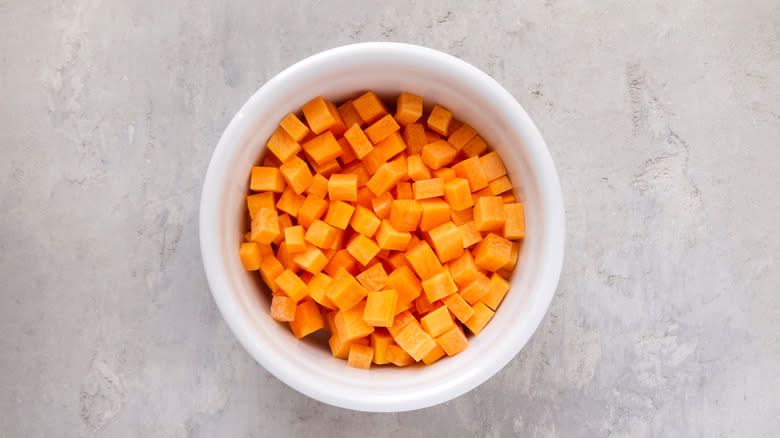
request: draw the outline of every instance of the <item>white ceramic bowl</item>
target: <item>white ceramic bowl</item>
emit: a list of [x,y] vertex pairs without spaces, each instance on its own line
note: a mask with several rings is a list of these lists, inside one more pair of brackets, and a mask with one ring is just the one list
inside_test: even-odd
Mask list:
[[[203,261],[211,291],[226,322],[249,353],[273,375],[300,392],[328,404],[363,411],[401,411],[417,409],[448,401],[476,387],[504,367],[524,346],[544,316],[555,291],[562,266],[564,243],[564,214],[561,190],[553,162],[540,132],[518,102],[490,76],[462,60],[431,49],[399,43],[362,43],[332,49],[304,59],[273,77],[248,100],[231,121],[217,145],[207,171],[200,205],[200,241]],[[318,95],[338,102],[365,90],[372,90],[381,96],[393,96],[404,90],[422,96],[427,104],[437,103],[451,110],[456,117],[471,124],[502,157],[517,192],[525,204],[527,237],[508,294],[489,325],[477,336],[471,338],[469,347],[457,356],[441,360],[429,367],[375,367],[368,371],[350,368],[343,360],[333,358],[325,345],[296,340],[286,325],[275,322],[268,314],[269,295],[256,272],[245,272],[237,254],[245,227],[245,198],[251,166],[264,151],[264,144],[282,117]]]

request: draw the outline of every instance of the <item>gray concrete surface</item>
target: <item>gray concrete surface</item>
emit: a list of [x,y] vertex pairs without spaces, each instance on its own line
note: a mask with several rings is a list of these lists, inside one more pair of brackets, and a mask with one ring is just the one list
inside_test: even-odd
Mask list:
[[[780,273],[777,266],[780,253],[780,3],[774,0],[651,2],[549,0],[545,2],[305,2],[196,2],[67,1],[0,1],[0,429],[0,436],[367,436],[560,436],[777,436],[780,413]],[[461,57],[491,74],[519,99],[545,134],[561,176],[568,217],[567,257],[559,290],[543,323],[526,348],[503,371],[468,395],[434,408],[399,414],[363,414],[319,404],[289,389],[257,365],[236,342],[215,308],[201,268],[197,232],[197,209],[201,182],[213,147],[233,113],[257,87],[288,64],[326,48],[366,40],[394,40],[427,45]]]

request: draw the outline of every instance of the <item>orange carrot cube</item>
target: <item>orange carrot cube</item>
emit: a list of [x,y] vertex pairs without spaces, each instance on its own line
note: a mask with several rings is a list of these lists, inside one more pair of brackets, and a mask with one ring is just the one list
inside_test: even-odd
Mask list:
[[506,192],[501,194],[501,197],[504,203],[507,204],[511,203],[515,203],[517,202],[517,198],[515,196],[512,192]]
[[281,234],[277,213],[275,209],[265,208],[261,208],[251,222],[251,238],[253,241],[265,244],[270,244],[277,236]]
[[422,292],[422,287],[419,279],[414,274],[408,266],[402,265],[391,272],[386,279],[386,287],[396,290],[398,297],[398,302],[395,314],[397,314],[409,307],[414,300],[419,297]]
[[398,97],[396,103],[396,109],[395,118],[401,126],[406,126],[416,122],[422,115],[423,111],[423,101],[422,97],[406,92],[401,92]]
[[297,302],[307,295],[309,291],[307,286],[300,277],[290,270],[288,268],[275,279],[276,284],[281,292],[292,299]]
[[426,199],[443,196],[444,194],[444,183],[442,178],[433,178],[429,179],[417,181],[412,184],[413,195],[416,200]]
[[339,267],[333,276],[326,295],[340,310],[348,310],[358,304],[367,296],[368,292],[345,268]]
[[457,294],[452,294],[442,299],[442,302],[447,308],[460,322],[464,323],[474,315],[474,310],[462,296],[456,293]]
[[329,261],[323,252],[318,248],[312,245],[307,245],[304,251],[293,255],[293,261],[302,269],[312,274],[318,274],[327,265]]
[[378,197],[372,198],[371,203],[372,208],[374,212],[380,219],[384,219],[389,217],[393,198],[389,192],[385,192],[385,193]]
[[476,202],[474,208],[474,220],[477,231],[482,232],[500,230],[505,222],[505,217],[504,204],[501,198],[496,196],[482,196]]
[[489,188],[492,194],[496,196],[500,195],[512,189],[512,184],[507,176],[503,176],[494,180],[489,183]]
[[448,270],[443,270],[443,271],[427,279],[422,280],[421,284],[428,300],[432,303],[451,294],[456,293],[458,289]]
[[362,160],[362,164],[369,175],[374,175],[387,161],[382,151],[375,147],[372,151],[367,154]]
[[282,162],[286,161],[297,154],[301,151],[301,146],[287,131],[280,127],[275,130],[267,142],[266,145],[271,152]]
[[455,224],[460,226],[465,224],[469,222],[473,222],[473,208],[467,208],[460,211],[452,210],[451,215],[451,219]]
[[411,356],[416,361],[418,361],[436,347],[436,343],[432,337],[422,329],[420,325],[416,322],[407,324],[394,338],[395,342]]
[[422,362],[426,365],[430,365],[434,363],[440,359],[445,356],[445,352],[441,346],[437,342],[435,347],[426,355],[422,358]]
[[510,288],[509,282],[499,275],[495,273],[490,277],[488,292],[481,300],[482,302],[495,311],[498,307]]
[[368,172],[362,162],[358,161],[353,163],[349,166],[345,167],[341,173],[346,174],[354,174],[357,178],[357,187],[359,188],[365,184],[369,180],[370,176]]
[[421,154],[423,146],[429,143],[423,125],[418,123],[414,123],[405,127],[403,133],[403,137],[408,149],[408,154]]
[[422,212],[422,207],[418,201],[408,199],[410,200],[396,200],[392,201],[390,215],[390,223],[395,230],[404,232],[415,231],[419,223]]
[[333,124],[329,129],[333,134],[334,136],[339,137],[343,135],[347,128],[336,106],[333,102],[325,100],[330,113],[336,121]]
[[[280,125],[295,142],[299,142],[305,138],[310,132],[309,128],[293,113],[290,113],[281,120]],[[286,159],[281,161],[287,161]]]
[[259,193],[255,194],[246,196],[247,208],[250,214],[250,218],[254,218],[254,217],[260,208],[270,208],[275,209],[274,193],[269,191]]
[[453,178],[453,179],[445,183],[443,189],[444,197],[451,207],[453,211],[453,216],[455,211],[461,211],[473,206],[473,202],[468,181],[463,178]]
[[316,136],[330,129],[339,123],[344,124],[337,110],[334,112],[335,107],[328,104],[328,102],[320,96],[318,96],[302,106],[302,111],[311,130]]
[[381,166],[366,184],[366,185],[374,195],[379,196],[388,191],[394,186],[407,176],[407,171],[406,160],[399,158],[384,164]]
[[474,192],[481,190],[488,186],[488,180],[481,163],[480,159],[477,157],[471,157],[461,161],[454,165],[452,167],[458,177],[468,179],[470,190]]
[[454,159],[457,154],[457,150],[444,140],[440,140],[435,142],[427,144],[422,148],[421,158],[426,165],[431,169],[435,170],[450,164]]
[[354,106],[353,100],[348,100],[337,108],[347,129],[351,128],[353,125],[357,125],[361,128],[365,123],[361,118]]
[[408,148],[401,134],[397,131],[392,133],[376,144],[375,147],[385,160],[389,160]]
[[321,218],[325,213],[328,207],[328,202],[318,196],[312,195],[308,195],[300,206],[297,219],[299,224],[305,227],[309,227],[313,221]]
[[505,220],[503,231],[503,237],[512,240],[521,239],[525,237],[525,230],[524,211],[523,204],[517,203],[510,204],[504,204]]
[[390,114],[386,114],[378,120],[365,129],[365,134],[373,144],[376,144],[388,137],[391,134],[399,130],[400,126]]
[[276,292],[278,289],[275,279],[286,270],[283,266],[273,254],[262,257],[260,269],[261,276],[266,284],[272,292]]
[[278,168],[270,167],[254,166],[251,170],[250,189],[254,191],[268,191],[280,193],[284,190],[285,184],[284,180]]
[[389,327],[393,324],[398,295],[396,291],[389,289],[390,290],[373,291],[368,293],[363,317],[364,321],[375,327]]
[[305,199],[305,197],[296,193],[292,187],[287,186],[277,202],[276,207],[277,208],[293,217],[297,217],[299,210]]
[[459,294],[472,306],[481,300],[489,291],[489,278],[480,272],[477,275],[477,279],[459,290]]
[[378,97],[374,93],[369,91],[354,100],[353,104],[361,119],[369,124],[373,123],[378,120],[388,112]]
[[458,227],[462,236],[463,246],[464,249],[468,248],[478,243],[482,240],[482,235],[476,229],[475,225],[473,221],[471,221]]
[[453,279],[459,287],[464,287],[477,279],[480,271],[474,260],[474,259],[470,251],[464,251],[462,255],[456,259],[448,263],[448,268]]
[[334,174],[330,176],[328,183],[328,192],[330,200],[353,201],[357,201],[358,177],[356,174],[346,173],[348,174]]
[[370,291],[377,291],[381,289],[385,286],[388,277],[381,263],[376,263],[356,276],[356,278],[360,284]]
[[452,120],[452,113],[439,105],[435,105],[430,114],[427,120],[427,124],[428,128],[440,135],[446,136],[448,131],[449,126]]
[[354,276],[358,271],[357,261],[352,257],[346,249],[340,249],[335,253],[328,264],[324,269],[327,274],[334,276],[339,268],[343,268]]
[[353,162],[358,159],[352,147],[344,136],[336,140],[337,141],[341,149],[339,160],[342,165],[346,165]]
[[411,265],[407,262],[404,252],[398,251],[391,251],[391,253],[385,261],[388,266],[388,270],[394,270],[399,268],[405,266],[410,269],[412,269]]
[[295,316],[294,320],[289,322],[291,328],[295,337],[299,339],[320,329],[324,328],[324,323],[317,303],[311,300],[309,300],[298,304],[295,312]]
[[324,222],[340,230],[345,230],[355,210],[355,207],[345,202],[336,200],[338,201],[330,201],[327,212],[324,219]]
[[431,243],[441,263],[445,263],[461,256],[463,252],[463,243],[462,234],[458,226],[449,221],[430,230],[429,235]]
[[453,134],[448,137],[447,141],[454,147],[458,150],[460,150],[472,139],[476,136],[476,130],[469,125],[464,123],[456,130],[455,130]]
[[272,300],[270,310],[270,316],[275,320],[282,322],[286,322],[293,321],[295,317],[297,305],[296,301],[286,296],[280,295],[272,296]]
[[475,335],[480,333],[491,319],[495,313],[482,302],[478,302],[473,307],[475,313],[469,320],[464,323],[469,329]]
[[338,311],[334,319],[335,327],[340,339],[344,341],[348,341],[368,336],[374,331],[374,327],[370,325],[363,320],[363,315],[366,303],[362,302],[346,310],[342,309]]
[[424,316],[419,320],[424,330],[434,337],[437,337],[455,326],[447,306],[440,306],[440,307]]
[[358,159],[362,159],[375,148],[359,125],[354,124],[345,132],[344,137],[351,147]]
[[442,140],[441,136],[435,132],[426,129],[425,133],[427,141],[426,144],[431,143],[433,143],[437,141]]
[[308,195],[313,195],[324,199],[328,194],[328,179],[321,174],[315,174],[312,182],[309,186],[304,192]]
[[404,367],[412,364],[416,362],[406,351],[397,345],[393,344],[387,346],[386,353],[386,359],[388,362],[400,367]]
[[375,234],[381,223],[380,219],[370,210],[360,205],[358,205],[355,209],[350,221],[350,226],[359,233],[367,237],[371,237]]
[[295,253],[302,252],[306,250],[306,243],[304,239],[304,227],[300,225],[285,228],[284,231],[285,241],[287,248],[290,253]]
[[453,118],[450,123],[448,127],[447,133],[445,137],[449,138],[450,136],[454,135],[455,132],[463,126],[463,122]]
[[349,349],[347,365],[351,367],[361,369],[370,369],[374,353],[374,349],[372,347],[353,343]]
[[406,250],[406,257],[418,276],[423,280],[425,280],[443,272],[444,268],[427,242],[422,242],[419,244]]
[[488,180],[491,181],[506,175],[506,169],[500,157],[497,152],[493,151],[479,157]]
[[419,154],[414,154],[407,157],[408,176],[414,181],[420,181],[432,178],[430,170],[424,162]]
[[384,329],[378,328],[370,336],[370,345],[374,350],[373,363],[378,364],[386,364],[390,362],[386,358],[386,353],[387,347],[393,343],[393,340],[389,333]]
[[328,341],[333,357],[341,359],[348,359],[349,352],[351,345],[362,345],[367,346],[369,343],[369,339],[365,337],[345,341],[341,340],[334,327],[334,330]]
[[281,241],[278,245],[278,249],[276,253],[276,257],[285,268],[295,273],[299,272],[300,268],[297,264],[293,259],[293,254],[290,253],[284,241]]
[[309,296],[320,305],[331,310],[336,310],[337,306],[330,299],[327,295],[328,290],[332,281],[332,277],[322,272],[320,272],[313,275],[311,279],[307,282],[306,282],[309,289]]
[[436,338],[437,343],[441,346],[448,356],[453,356],[465,350],[468,346],[468,340],[462,330],[458,327],[454,326],[442,335]]
[[313,162],[311,163],[313,168],[314,172],[322,175],[327,178],[331,176],[332,174],[341,172],[341,166],[338,161],[339,160],[334,159],[323,164],[319,165]]
[[239,254],[242,264],[247,271],[254,271],[260,269],[261,259],[261,254],[257,242],[252,241],[252,242],[242,242],[239,249]]
[[478,135],[474,136],[461,150],[466,156],[478,156],[487,150],[487,145],[485,141]]
[[[292,226],[293,226],[292,219],[288,213],[284,213],[278,216],[278,222],[280,231]],[[277,246],[284,241],[285,236],[283,232],[280,232],[277,236],[272,243]]]
[[476,265],[481,268],[493,272],[503,267],[510,260],[512,247],[512,242],[493,233],[488,233],[476,247],[473,254]]
[[357,196],[357,200],[355,202],[355,206],[362,206],[368,209],[371,209],[371,201],[374,196],[369,189],[365,186],[358,188]]
[[395,199],[403,200],[408,199],[414,199],[413,195],[412,184],[408,182],[399,182],[395,187],[395,194],[394,192]]
[[338,235],[338,230],[319,219],[314,221],[306,231],[304,236],[305,240],[322,249],[330,249]]
[[377,255],[380,249],[376,243],[371,239],[362,234],[357,234],[346,246],[347,251],[360,263],[365,266]]
[[440,198],[434,198],[418,201],[422,210],[419,226],[421,231],[428,231],[450,220],[451,207],[447,202]]
[[438,178],[442,178],[445,183],[446,183],[456,178],[456,175],[453,169],[447,167],[443,167],[432,171],[432,176]]
[[389,221],[383,219],[376,233],[376,239],[377,243],[381,249],[400,251],[405,251],[411,238],[411,234],[407,232],[398,231],[393,228]]
[[[492,197],[494,196],[492,192],[489,187],[487,187],[483,189],[472,193],[472,198],[475,205],[479,199],[483,197]],[[503,200],[502,198],[502,202],[503,204]]]

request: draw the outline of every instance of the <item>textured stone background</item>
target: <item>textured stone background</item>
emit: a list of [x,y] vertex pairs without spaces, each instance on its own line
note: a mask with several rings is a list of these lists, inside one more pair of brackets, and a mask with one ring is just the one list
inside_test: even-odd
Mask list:
[[[545,2],[478,1],[447,4],[436,2],[226,2],[194,1],[67,1],[0,1],[0,365],[0,436],[268,436],[371,435],[376,437],[429,436],[429,426],[448,436],[777,436],[780,413],[780,272],[780,189],[780,4],[776,0],[651,2],[549,0]],[[297,394],[263,370],[240,348],[215,308],[201,268],[196,224],[200,186],[211,152],[231,116],[257,87],[287,65],[322,49],[368,39],[419,43],[457,55],[491,74],[521,101],[545,135],[561,175],[567,210],[567,255],[559,290],[541,327],[521,354],[499,374],[464,397],[430,409],[400,414],[361,414],[324,405]]]

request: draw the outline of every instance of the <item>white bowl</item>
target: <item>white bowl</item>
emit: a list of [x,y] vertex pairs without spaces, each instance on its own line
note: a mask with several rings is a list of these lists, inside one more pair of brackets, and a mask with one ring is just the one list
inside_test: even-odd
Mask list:
[[[328,50],[298,62],[272,78],[248,100],[230,122],[214,151],[204,182],[200,210],[200,242],[205,271],[214,298],[226,322],[249,353],[272,374],[299,392],[326,403],[355,410],[387,412],[411,410],[446,402],[476,387],[500,370],[521,350],[542,320],[556,289],[563,261],[564,239],[564,214],[561,190],[554,164],[541,134],[519,103],[490,76],[462,60],[428,48],[398,43],[361,43]],[[256,273],[244,271],[237,252],[246,226],[245,204],[250,168],[264,151],[264,144],[282,117],[318,95],[338,102],[366,90],[371,90],[382,96],[393,96],[404,90],[422,96],[428,105],[437,103],[451,110],[455,117],[472,125],[503,159],[516,190],[525,204],[527,237],[507,295],[491,322],[478,336],[472,337],[466,351],[426,367],[375,367],[368,371],[348,367],[345,361],[333,358],[325,345],[296,340],[286,324],[278,323],[269,317],[269,294]]]

